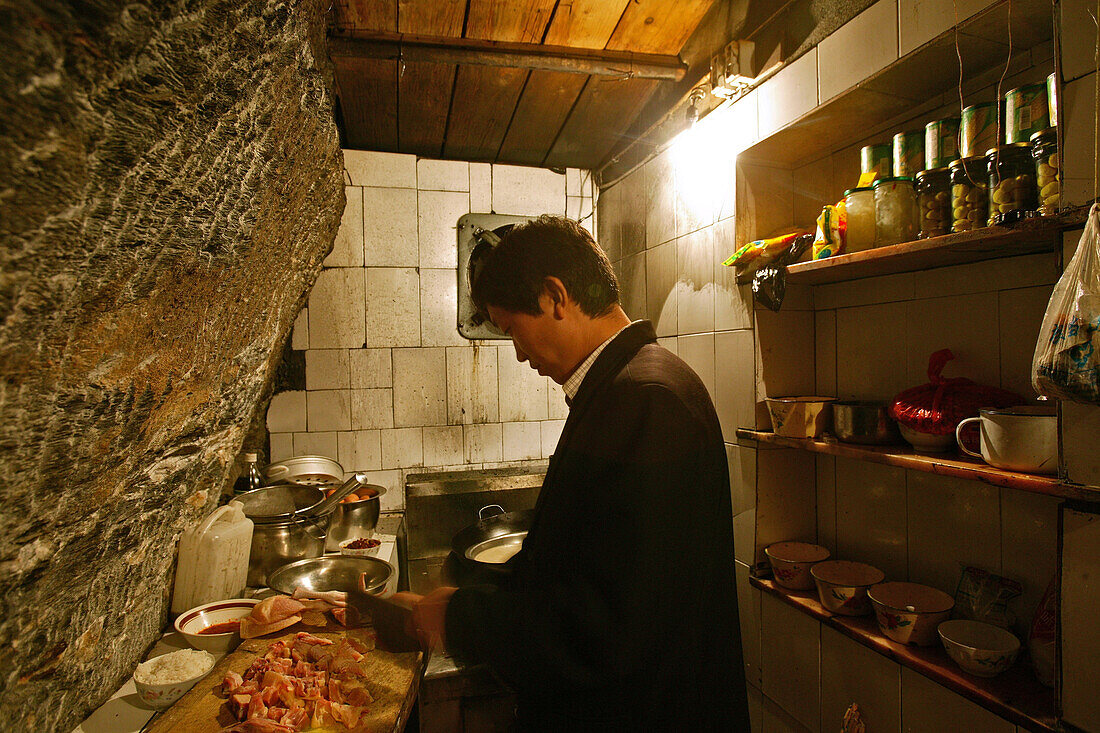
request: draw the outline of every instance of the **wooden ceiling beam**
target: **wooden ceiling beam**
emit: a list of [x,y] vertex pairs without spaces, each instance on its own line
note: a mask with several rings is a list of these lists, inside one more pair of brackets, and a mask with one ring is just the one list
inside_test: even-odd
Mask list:
[[510,67],[614,77],[679,81],[686,75],[687,67],[678,56],[589,49],[526,43],[516,43],[392,33],[370,33],[353,37],[329,36],[330,53],[336,59],[382,59],[467,65]]

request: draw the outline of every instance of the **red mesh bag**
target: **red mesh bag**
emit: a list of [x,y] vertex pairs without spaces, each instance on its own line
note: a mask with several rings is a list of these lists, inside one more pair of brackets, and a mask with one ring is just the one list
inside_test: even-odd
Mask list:
[[941,435],[953,433],[959,422],[968,417],[978,416],[980,408],[1003,408],[1021,404],[1026,401],[1020,396],[1010,391],[978,384],[967,378],[945,378],[940,375],[947,362],[955,357],[949,349],[943,349],[930,355],[928,370],[929,383],[905,390],[895,397],[890,408],[890,413],[898,422],[915,431],[928,434]]

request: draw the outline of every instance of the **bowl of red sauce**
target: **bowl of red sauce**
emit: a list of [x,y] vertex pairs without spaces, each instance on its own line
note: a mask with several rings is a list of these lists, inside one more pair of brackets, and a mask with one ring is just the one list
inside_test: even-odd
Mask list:
[[201,605],[186,611],[177,618],[174,624],[175,629],[183,636],[191,647],[217,654],[225,653],[236,647],[240,642],[240,619],[249,615],[258,600],[238,598],[217,601]]
[[353,556],[377,556],[381,543],[379,539],[368,537],[357,537],[341,542],[339,546],[341,554]]

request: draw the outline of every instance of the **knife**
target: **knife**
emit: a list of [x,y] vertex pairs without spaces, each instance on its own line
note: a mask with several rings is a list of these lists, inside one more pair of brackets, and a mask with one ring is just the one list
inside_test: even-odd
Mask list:
[[364,581],[361,577],[359,589],[349,591],[347,601],[347,616],[348,626],[372,625],[377,636],[377,646],[382,650],[394,653],[421,651],[421,643],[407,630],[413,628],[411,609],[396,602],[382,598],[362,590]]

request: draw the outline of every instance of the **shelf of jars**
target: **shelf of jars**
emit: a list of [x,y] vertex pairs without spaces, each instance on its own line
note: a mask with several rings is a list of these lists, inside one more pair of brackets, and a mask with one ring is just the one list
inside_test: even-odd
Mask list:
[[1071,208],[1050,216],[1027,218],[1011,226],[992,226],[871,249],[788,266],[788,282],[816,285],[873,277],[1031,254],[1055,252],[1061,244],[1061,231],[1084,225],[1088,210],[1088,206]]
[[1058,731],[1055,714],[1055,691],[1040,684],[1031,670],[1023,652],[1012,667],[994,678],[981,678],[965,673],[952,661],[941,647],[919,647],[900,644],[884,637],[873,616],[835,616],[821,605],[815,593],[786,590],[769,579],[750,577],[750,584],[879,654],[915,671],[1018,726],[1031,731]]
[[1056,477],[1008,471],[990,466],[982,462],[951,454],[922,454],[901,446],[867,446],[823,440],[784,437],[771,432],[740,428],[735,431],[738,438],[821,454],[837,456],[984,483],[1005,488],[1088,502],[1100,502],[1100,492],[1081,486],[1062,482]]

